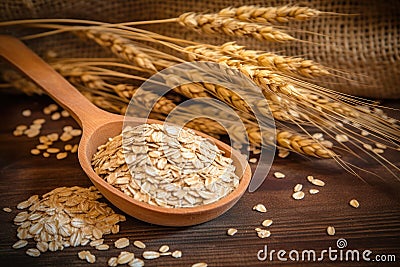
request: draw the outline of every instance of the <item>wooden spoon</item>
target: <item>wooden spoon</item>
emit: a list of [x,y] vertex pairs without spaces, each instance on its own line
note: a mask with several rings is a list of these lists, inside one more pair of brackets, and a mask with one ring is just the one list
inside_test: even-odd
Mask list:
[[91,165],[91,160],[98,147],[107,142],[108,138],[113,137],[121,133],[124,120],[128,120],[138,124],[149,123],[163,124],[163,122],[149,119],[126,117],[109,113],[96,107],[58,73],[32,51],[16,38],[10,36],[0,35],[0,55],[24,73],[41,87],[56,101],[71,114],[83,129],[83,133],[79,145],[78,156],[81,166],[98,190],[112,203],[121,210],[134,217],[147,222],[167,226],[185,226],[198,224],[215,218],[224,213],[234,205],[244,193],[249,184],[251,177],[251,170],[245,158],[237,151],[220,141],[200,132],[196,133],[213,141],[221,150],[225,151],[225,155],[232,158],[236,169],[236,174],[242,176],[239,186],[227,196],[213,203],[190,208],[165,208],[148,204],[140,201],[135,200],[109,184],[95,173]]

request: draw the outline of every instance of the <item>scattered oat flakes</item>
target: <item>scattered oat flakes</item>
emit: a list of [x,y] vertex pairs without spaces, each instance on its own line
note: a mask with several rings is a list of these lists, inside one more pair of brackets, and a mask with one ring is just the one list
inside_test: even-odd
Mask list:
[[120,249],[129,246],[130,243],[128,238],[121,238],[117,240],[114,243],[115,247]]
[[95,263],[96,261],[96,256],[92,254],[88,254],[87,256],[86,254],[86,261],[89,263]]
[[58,133],[51,133],[46,136],[48,140],[52,141],[53,142],[57,141],[59,137]]
[[26,250],[26,254],[32,257],[39,257],[40,255],[40,251],[38,249],[34,248],[28,248],[30,249]]
[[104,251],[102,250],[108,250],[109,249],[109,245],[105,244],[99,244],[101,245],[97,245],[95,248],[98,250]]
[[367,150],[373,150],[373,149],[372,145],[368,144],[363,144],[363,147]]
[[284,178],[285,176],[286,175],[280,172],[274,172],[274,177],[280,179]]
[[61,152],[57,154],[56,157],[58,160],[64,159],[68,156],[67,152]]
[[326,232],[327,230],[327,234],[331,236],[335,235],[335,228],[332,226],[328,226]]
[[256,163],[257,162],[257,158],[250,158],[249,161],[251,163]]
[[126,264],[133,260],[134,258],[134,253],[129,252],[125,251],[123,251],[118,255],[117,259],[117,263],[123,265],[121,264]]
[[52,154],[59,153],[60,151],[60,149],[58,148],[49,148],[45,151]]
[[258,204],[254,206],[253,209],[254,210],[259,211],[257,212],[265,213],[267,211],[266,207],[262,204]]
[[141,241],[137,240],[135,241],[134,241],[133,245],[137,247],[138,248],[142,249],[146,248],[146,245]]
[[382,149],[386,149],[387,147],[387,146],[381,143],[375,143],[375,146],[378,148]]
[[313,195],[319,193],[319,190],[317,189],[309,189],[309,193]]
[[58,110],[58,106],[55,104],[50,104],[48,107],[48,109],[52,112],[57,111]]
[[69,125],[65,126],[63,128],[64,133],[65,132],[71,132],[73,129],[73,127]]
[[267,219],[262,222],[262,226],[266,227],[270,227],[268,226],[272,225],[273,221],[269,219]]
[[177,250],[172,253],[172,257],[177,258],[181,258],[182,256],[182,251],[178,250]]
[[256,228],[255,231],[257,232],[257,236],[260,238],[266,238],[270,236],[271,234],[272,233],[268,230],[259,228]]
[[48,115],[50,115],[52,111],[47,107],[46,106],[43,110],[43,114]]
[[66,151],[70,151],[72,149],[72,145],[71,144],[67,144],[64,146],[64,150]]
[[350,205],[351,206],[355,208],[358,208],[360,204],[359,203],[356,199],[352,199],[352,201],[351,199],[349,203]]
[[27,109],[22,111],[22,115],[25,117],[27,117],[31,116],[32,113],[30,109]]
[[377,154],[381,154],[385,152],[383,151],[385,150],[377,148],[373,148],[372,151]]
[[98,239],[91,241],[89,244],[90,246],[95,247],[100,245],[103,244],[104,240],[105,239]]
[[25,130],[29,127],[27,125],[20,125],[16,126],[16,129],[14,130],[23,131]]
[[71,149],[71,153],[76,153],[78,150],[78,144],[75,144]]
[[31,138],[35,137],[40,134],[40,131],[37,129],[33,129],[32,128],[25,130],[24,133],[27,137]]
[[323,133],[314,133],[312,136],[313,138],[320,141],[324,140],[323,135]]
[[62,115],[58,112],[56,112],[52,114],[51,117],[52,120],[59,120],[61,116]]
[[[48,250],[53,251],[61,250],[65,247],[73,246],[74,247],[87,245],[93,237],[91,229],[92,225],[99,222],[107,224],[100,229],[104,234],[109,233],[109,228],[121,221],[125,220],[124,216],[116,214],[108,207],[104,204],[96,201],[101,196],[95,187],[83,188],[75,186],[70,188],[64,187],[57,188],[52,191],[44,194],[40,200],[38,195],[34,195],[17,205],[17,208],[29,208],[29,210],[18,213],[14,219],[14,224],[18,226],[17,233],[17,237],[21,239],[33,239],[37,242],[36,245],[39,254]],[[84,258],[90,262],[95,262],[95,255]],[[31,255],[36,255],[35,250],[30,250]],[[89,229],[89,231],[84,230]]]
[[314,185],[322,187],[325,186],[325,182],[319,179],[315,179],[315,178],[310,181],[313,185]]
[[327,148],[333,148],[333,143],[331,141],[327,140],[322,140],[324,141],[320,141],[321,145],[322,145]]
[[8,207],[4,207],[3,210],[3,211],[8,213],[12,212],[12,209]]
[[38,118],[40,119],[35,119],[32,123],[37,125],[41,125],[45,123],[47,121],[43,118]]
[[303,199],[305,195],[303,191],[297,191],[299,192],[294,192],[292,195],[292,196],[295,200],[299,200]]
[[117,260],[118,261],[117,257],[112,257],[110,258],[109,259],[107,263],[108,263],[108,266],[112,267],[116,267],[118,264]]
[[22,136],[24,134],[23,130],[14,130],[13,133],[13,135],[17,137],[18,136]]
[[70,113],[66,110],[62,110],[61,112],[61,116],[64,117],[69,117],[70,115]]
[[28,245],[28,241],[24,240],[19,240],[13,244],[12,247],[12,248],[17,249],[24,247],[27,245]]
[[290,153],[289,150],[281,148],[279,148],[278,155],[278,157],[283,158],[287,158],[285,157],[289,156]]
[[262,150],[257,148],[253,148],[252,151],[254,155],[256,155],[261,154]]
[[342,143],[345,142],[349,141],[349,139],[347,135],[343,134],[337,134],[335,137],[335,138],[337,141]]
[[196,263],[191,266],[192,267],[206,267],[209,265],[207,263],[203,262],[198,262],[200,263]]
[[41,155],[43,155],[43,157],[47,158],[51,155],[47,152],[45,152]]
[[48,147],[49,146],[44,144],[40,144],[36,146],[36,149],[43,150],[47,149]]
[[143,267],[144,265],[144,261],[138,258],[135,258],[130,262],[127,264],[131,267]]
[[70,134],[66,132],[63,132],[60,137],[60,140],[64,142],[70,141],[72,138],[73,140],[73,136]]
[[298,192],[302,190],[303,189],[303,185],[301,184],[296,184],[294,188],[293,189],[294,192]]
[[48,243],[43,241],[39,241],[38,243],[37,241],[36,247],[39,251],[43,253],[47,251],[49,247],[49,244]]
[[155,259],[160,257],[160,253],[156,251],[144,251],[142,255],[144,259]]
[[168,252],[170,248],[169,247],[168,245],[162,245],[159,249],[159,251],[160,253],[164,253]]
[[39,149],[31,149],[31,151],[30,151],[32,155],[39,155],[41,153]]
[[368,136],[369,134],[369,132],[364,130],[362,130],[361,133],[362,136]]
[[68,133],[75,137],[78,136],[80,136],[82,134],[82,130],[78,129],[74,129],[72,130]]
[[230,228],[227,230],[227,234],[230,236],[232,236],[236,234],[238,230],[234,228]]
[[79,252],[78,251],[78,255],[77,253],[79,259],[84,260],[86,260],[86,256],[91,253],[89,252],[91,251],[83,250]]

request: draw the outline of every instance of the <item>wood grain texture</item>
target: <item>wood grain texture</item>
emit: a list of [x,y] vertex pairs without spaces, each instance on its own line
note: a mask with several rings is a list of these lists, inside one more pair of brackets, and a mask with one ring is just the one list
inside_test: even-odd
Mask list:
[[[292,266],[321,266],[321,262],[280,262],[275,255],[273,262],[257,260],[257,252],[267,245],[269,249],[299,250],[313,249],[318,252],[329,247],[336,248],[337,238],[345,238],[348,244],[347,249],[371,250],[374,254],[395,254],[397,262],[384,264],[375,262],[332,262],[325,258],[323,266],[399,266],[400,258],[400,185],[390,178],[378,164],[358,162],[362,166],[379,173],[388,181],[385,183],[369,174],[363,174],[369,184],[363,182],[347,173],[330,160],[308,160],[292,154],[286,159],[276,159],[268,178],[256,193],[246,193],[234,207],[222,216],[207,223],[191,227],[176,228],[156,226],[128,217],[126,222],[121,223],[121,232],[116,235],[107,235],[104,242],[112,248],[108,251],[97,251],[90,247],[67,248],[60,252],[47,252],[36,258],[27,256],[24,249],[15,250],[10,247],[17,240],[16,227],[11,222],[17,212],[15,205],[33,194],[43,194],[59,186],[91,186],[90,181],[80,167],[76,155],[70,155],[65,160],[47,159],[29,154],[30,149],[37,144],[36,140],[25,137],[13,137],[12,132],[16,125],[23,123],[28,125],[34,118],[43,117],[41,110],[52,101],[46,97],[29,97],[0,94],[0,110],[2,125],[0,129],[0,208],[9,207],[13,208],[13,213],[6,213],[0,210],[0,266],[105,266],[109,257],[118,255],[121,250],[113,248],[113,242],[120,237],[128,237],[131,241],[138,240],[145,241],[149,250],[157,250],[162,244],[168,244],[172,250],[180,250],[184,253],[182,259],[175,259],[169,256],[154,260],[145,260],[145,266],[190,266],[194,263],[203,261],[212,266],[267,266],[271,265]],[[312,187],[305,179],[308,174],[325,181],[327,186],[320,188],[320,193],[312,196],[308,195],[301,201],[292,200],[291,195],[293,185],[302,182],[307,190]],[[58,121],[52,121],[47,117],[48,121],[43,128],[43,133],[60,132],[62,127],[66,125],[79,126],[70,118],[64,118]],[[271,237],[264,239],[257,238],[254,228],[259,227],[264,219],[273,219],[273,224],[269,227],[272,233]],[[78,259],[77,252],[88,248],[97,258],[96,264],[92,265]],[[258,203],[263,203],[268,208],[266,213],[255,212],[251,208]],[[352,197],[360,201],[360,208],[354,209],[347,204]],[[329,224],[336,228],[336,236],[328,236],[325,229]],[[29,108],[34,112],[30,118],[22,117],[21,110]],[[238,228],[238,233],[234,236],[226,236],[226,230],[231,227]],[[271,175],[275,171],[280,171],[286,174],[285,179],[276,179]],[[132,246],[125,249],[140,256],[143,251]],[[400,161],[399,156],[394,153],[391,158],[399,167]],[[29,241],[29,247],[33,247],[33,242]],[[397,103],[384,103],[390,105]]]

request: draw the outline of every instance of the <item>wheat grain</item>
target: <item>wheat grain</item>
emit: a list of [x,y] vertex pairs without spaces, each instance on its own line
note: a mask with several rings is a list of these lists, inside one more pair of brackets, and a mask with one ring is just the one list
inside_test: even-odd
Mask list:
[[208,34],[213,34],[222,33],[231,36],[240,37],[245,36],[249,36],[259,40],[264,40],[274,42],[282,42],[296,40],[291,36],[270,26],[265,26],[258,24],[249,22],[245,22],[234,19],[221,17],[216,14],[200,14],[192,12],[188,12],[179,16],[178,21],[182,26],[192,30]]
[[308,20],[317,16],[322,12],[318,10],[306,7],[294,6],[265,7],[251,5],[249,6],[241,6],[237,8],[230,7],[222,9],[218,13],[219,16],[224,17],[234,18],[243,21],[262,23],[285,23],[291,20],[295,20],[300,21]]

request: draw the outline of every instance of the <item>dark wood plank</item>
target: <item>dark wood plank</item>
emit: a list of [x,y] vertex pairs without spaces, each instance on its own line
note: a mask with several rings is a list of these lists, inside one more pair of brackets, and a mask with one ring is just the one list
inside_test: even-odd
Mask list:
[[[390,178],[378,164],[359,163],[364,167],[381,174],[386,179],[386,183],[369,174],[363,174],[369,184],[363,182],[345,171],[330,160],[318,161],[311,161],[292,154],[288,159],[276,159],[268,178],[257,192],[245,194],[238,204],[225,214],[213,221],[192,227],[178,228],[163,227],[147,224],[130,217],[121,226],[121,231],[118,235],[106,236],[106,243],[111,245],[118,237],[128,237],[132,240],[142,240],[148,245],[148,249],[156,250],[161,244],[169,244],[172,250],[178,249],[183,251],[183,256],[180,260],[167,257],[146,262],[146,266],[190,266],[194,263],[204,261],[211,266],[247,266],[290,265],[295,266],[310,265],[321,266],[319,262],[280,262],[275,255],[273,261],[259,261],[256,253],[267,245],[269,249],[298,250],[313,249],[319,252],[330,247],[336,249],[337,238],[347,239],[348,249],[371,250],[374,254],[394,254],[398,263],[388,263],[387,266],[398,266],[400,259],[400,205],[399,183]],[[0,211],[0,261],[2,266],[83,266],[88,264],[78,259],[77,252],[83,249],[89,249],[98,257],[95,266],[105,266],[108,258],[119,254],[120,250],[96,251],[89,247],[68,248],[60,252],[48,252],[35,259],[27,256],[24,249],[15,250],[10,247],[17,240],[16,227],[11,222],[17,212],[15,205],[33,194],[42,194],[60,186],[88,186],[92,184],[80,168],[76,155],[60,161],[30,155],[29,151],[36,143],[31,139],[24,137],[15,137],[11,134],[16,125],[31,122],[32,118],[42,117],[41,109],[52,101],[46,97],[30,97],[1,94],[0,99],[0,112],[2,120],[0,131],[0,207],[13,207],[11,214]],[[296,201],[291,198],[291,191],[294,185],[301,181],[308,189],[312,187],[304,181],[307,174],[322,178],[327,183],[318,195],[311,196],[307,194],[304,200]],[[260,226],[261,221],[268,218],[274,220],[271,230],[272,234],[270,238],[258,239],[253,228]],[[59,121],[50,121],[44,125],[44,132],[59,131],[63,125],[76,125],[70,117]],[[383,266],[382,263],[331,261],[326,257],[324,263],[328,266]],[[252,211],[252,206],[258,203],[265,203],[268,213],[263,214]],[[347,202],[352,198],[357,198],[362,206],[358,209],[352,209]],[[281,180],[273,178],[271,174],[278,170],[284,172],[287,177]],[[325,229],[329,225],[335,226],[337,232],[336,236],[328,236]],[[31,118],[21,117],[21,111],[28,107],[34,112]],[[226,230],[230,227],[236,227],[239,231],[234,237],[226,236]],[[391,159],[399,166],[399,155],[393,154]],[[130,246],[128,250],[140,255],[140,250]],[[33,247],[33,241],[28,246]]]

